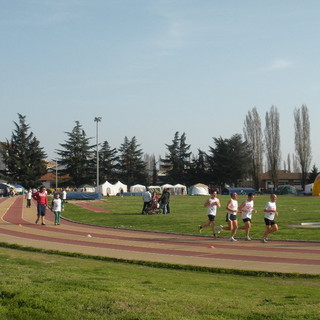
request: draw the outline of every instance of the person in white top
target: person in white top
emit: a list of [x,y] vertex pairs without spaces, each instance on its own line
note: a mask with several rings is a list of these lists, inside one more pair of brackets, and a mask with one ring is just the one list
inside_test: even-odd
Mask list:
[[273,194],[270,195],[270,200],[266,205],[264,209],[265,214],[264,218],[266,227],[266,231],[264,232],[262,242],[266,243],[268,238],[268,234],[278,231],[278,226],[275,220],[275,216],[278,216],[278,212],[276,208],[277,195]]
[[237,241],[234,237],[237,231],[238,227],[237,217],[238,209],[238,203],[237,198],[238,196],[236,192],[235,192],[231,194],[231,198],[228,203],[226,207],[227,211],[226,221],[228,222],[228,227],[224,227],[220,225],[217,230],[217,233],[219,233],[223,230],[230,230],[231,232],[231,236],[229,239],[230,241],[235,242]]
[[142,212],[141,214],[145,214],[146,213],[146,209],[150,206],[152,198],[152,196],[149,190],[148,190],[144,192],[142,197],[143,201],[143,205]]
[[25,197],[25,198],[27,201],[27,206],[25,207],[30,208],[31,206],[32,195],[32,191],[33,190],[29,189],[26,194]]
[[55,216],[55,225],[60,225],[60,217],[61,211],[65,210],[64,209],[64,206],[62,200],[60,199],[60,195],[59,193],[55,193],[54,198],[53,197],[51,209],[54,212]]
[[252,213],[257,213],[257,211],[254,207],[254,195],[253,193],[249,193],[248,196],[248,198],[240,205],[239,210],[242,214],[242,219],[245,225],[245,226],[237,228],[240,229],[245,230],[246,235],[245,240],[250,241],[251,239],[249,234],[250,234],[251,225]]
[[217,197],[217,193],[215,190],[211,195],[211,196],[204,204],[204,206],[208,208],[207,211],[208,220],[205,224],[201,225],[198,226],[199,232],[201,232],[203,228],[211,225],[214,237],[215,235],[215,217],[217,213],[217,208],[220,208],[221,206],[220,201]]

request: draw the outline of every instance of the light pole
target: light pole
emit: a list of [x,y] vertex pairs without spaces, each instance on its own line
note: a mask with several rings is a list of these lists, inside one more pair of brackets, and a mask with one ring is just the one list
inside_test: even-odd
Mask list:
[[55,180],[56,186],[56,192],[58,188],[58,160],[56,157],[56,167],[55,174],[56,182]]
[[95,117],[94,120],[96,123],[96,153],[97,161],[96,159],[97,164],[97,168],[96,169],[97,173],[96,174],[96,179],[97,191],[99,194],[99,144],[98,129],[98,125],[100,121],[101,123],[102,117]]

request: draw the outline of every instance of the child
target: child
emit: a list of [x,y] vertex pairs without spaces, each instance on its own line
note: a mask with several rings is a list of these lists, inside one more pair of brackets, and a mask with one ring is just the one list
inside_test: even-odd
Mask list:
[[51,210],[54,212],[55,216],[55,225],[60,225],[60,217],[61,211],[65,210],[61,199],[60,198],[60,194],[58,193],[56,193],[52,201],[52,205]]

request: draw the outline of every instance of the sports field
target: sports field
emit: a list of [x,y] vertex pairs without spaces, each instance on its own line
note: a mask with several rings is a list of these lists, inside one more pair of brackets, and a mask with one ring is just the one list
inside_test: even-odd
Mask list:
[[[228,243],[227,232],[215,240],[207,229],[200,236],[196,226],[206,220],[206,209],[202,206],[207,197],[172,197],[170,215],[140,215],[142,200],[138,198],[107,198],[103,203],[87,203],[84,209],[73,203],[67,203],[64,215],[73,220],[111,226],[116,228],[89,227],[65,221],[59,226],[54,226],[52,214],[48,213],[47,226],[34,225],[35,212],[33,207],[29,212],[24,207],[23,199],[9,199],[0,203],[2,218],[0,233],[2,244],[0,251],[0,261],[2,269],[0,300],[0,319],[198,319],[318,319],[320,289],[319,272],[306,273],[307,268],[319,270],[319,229],[292,228],[288,225],[317,221],[320,198],[303,198],[279,197],[278,204],[280,229],[265,246],[257,239],[247,244],[239,231],[238,243]],[[187,261],[223,261],[222,256],[227,254],[240,256],[240,268],[217,268],[195,267],[172,262],[168,264],[167,258],[175,259],[177,252],[180,256],[188,252]],[[252,237],[258,239],[263,231],[262,209],[267,197],[256,198],[256,207],[259,211],[253,221]],[[256,272],[252,269],[242,267],[253,265],[258,262],[248,260],[250,255],[276,262],[259,262],[263,266],[276,266],[273,272]],[[156,262],[152,259],[138,261],[134,259],[137,247],[145,248],[141,257],[161,257],[165,260]],[[277,272],[283,261],[290,261],[291,267],[297,267],[300,273]],[[126,258],[107,258],[109,252],[116,254],[126,254]],[[225,210],[221,208],[218,214],[218,223],[223,223]],[[132,229],[162,231],[166,233],[140,232],[136,234]],[[286,232],[289,239],[303,240],[286,242],[280,239]],[[226,204],[228,197],[221,197],[222,204]],[[171,251],[163,253],[169,246]],[[242,252],[246,248],[251,254]],[[308,247],[309,253],[302,253]]]

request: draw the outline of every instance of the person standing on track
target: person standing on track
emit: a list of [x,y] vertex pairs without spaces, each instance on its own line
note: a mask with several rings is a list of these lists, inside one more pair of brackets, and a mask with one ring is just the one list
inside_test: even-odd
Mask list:
[[54,212],[55,216],[55,225],[60,225],[60,215],[64,208],[63,203],[64,202],[60,199],[60,195],[59,193],[55,193],[54,197],[52,201],[51,211],[52,210]]
[[258,210],[254,209],[254,195],[253,193],[249,193],[248,196],[248,198],[240,205],[239,210],[242,214],[242,219],[245,225],[246,226],[240,227],[237,228],[240,229],[244,229],[245,231],[246,237],[245,235],[245,240],[249,241],[251,240],[250,235],[251,223],[252,213],[257,213],[257,211]]
[[27,204],[26,206],[27,208],[31,208],[32,191],[31,189],[30,189],[29,189],[26,194],[25,196],[26,202],[27,200]]
[[41,225],[45,225],[45,221],[46,209],[48,206],[48,198],[46,190],[47,189],[43,186],[41,186],[39,191],[35,192],[33,195],[33,199],[37,201],[37,218],[35,222],[36,224],[40,221],[38,220],[41,219]]
[[208,208],[207,211],[208,220],[205,224],[201,225],[198,226],[199,232],[201,232],[203,228],[211,225],[214,237],[215,235],[215,217],[217,213],[217,208],[220,208],[221,206],[220,201],[217,197],[217,193],[218,192],[214,191],[211,196],[204,204],[204,206]]
[[277,195],[275,194],[271,194],[270,196],[270,200],[266,205],[264,209],[265,214],[264,218],[266,227],[266,231],[264,232],[262,241],[263,243],[267,243],[268,239],[268,235],[271,233],[278,231],[278,226],[275,220],[275,216],[278,216],[278,212],[276,208]]

